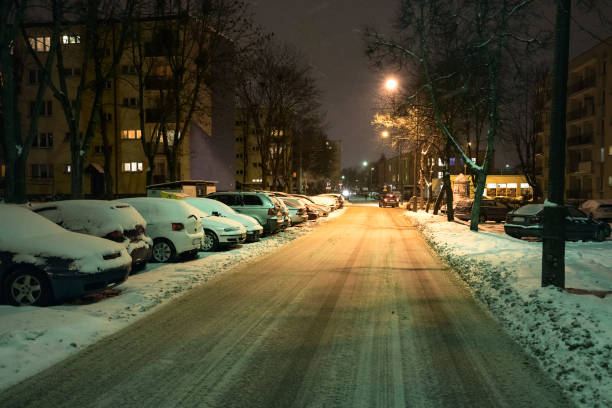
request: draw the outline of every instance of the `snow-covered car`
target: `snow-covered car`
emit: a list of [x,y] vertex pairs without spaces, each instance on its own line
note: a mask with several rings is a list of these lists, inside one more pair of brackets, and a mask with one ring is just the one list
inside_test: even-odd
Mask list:
[[311,208],[315,208],[318,212],[318,216],[323,217],[327,217],[331,211],[331,209],[328,205],[324,204],[320,204],[314,201],[311,197],[304,195],[298,194],[294,194],[293,196],[305,201]]
[[284,197],[278,197],[286,206],[288,208],[291,220],[292,225],[298,224],[308,220],[309,218],[308,212],[305,204],[295,199]]
[[131,269],[132,260],[125,247],[120,244],[101,238],[69,231],[24,207],[7,204],[0,204],[0,217],[2,224],[0,231],[0,288],[3,301],[13,305],[32,305],[43,306],[113,287],[125,281]]
[[143,217],[147,223],[147,233],[153,240],[152,259],[157,262],[170,262],[180,256],[196,256],[202,245],[204,234],[200,218],[194,211],[196,209],[181,200],[149,197],[137,197],[135,198],[122,198],[121,201],[134,207]]
[[127,204],[116,201],[92,200],[65,200],[31,205],[32,210],[68,230],[111,240],[123,245],[132,258],[132,270],[143,269],[151,256],[153,243],[152,239],[146,235],[146,221],[135,208]]
[[231,192],[216,192],[209,194],[206,198],[217,200],[227,205],[239,213],[251,216],[257,220],[264,229],[264,233],[269,234],[274,233],[281,229],[283,222],[283,215],[279,206],[274,203],[267,194],[260,192],[249,192],[233,191]]
[[246,229],[246,242],[253,242],[258,241],[263,232],[263,228],[256,219],[247,215],[238,213],[225,204],[219,201],[206,198],[196,197],[191,197],[189,198],[185,198],[184,201],[210,216],[223,217],[241,223]]
[[337,207],[337,202],[335,198],[322,196],[318,196],[314,195],[316,196],[310,196],[310,197],[315,203],[328,206],[330,209],[330,211],[334,211]]
[[[519,238],[528,237],[541,238],[543,229],[543,218],[544,204],[528,204],[512,211],[507,214],[506,221],[504,228],[505,233],[512,237]],[[579,240],[586,241],[590,240],[603,241],[610,236],[611,230],[610,225],[606,223],[589,217],[584,213],[572,206],[566,205],[567,215],[565,218],[565,240]]]
[[344,205],[344,198],[342,194],[338,193],[323,193],[325,194],[320,194],[320,196],[327,196],[335,198],[338,202],[339,206],[338,208],[342,208]]
[[281,209],[281,211],[283,218],[282,229],[286,229],[287,228],[292,224],[291,219],[290,211],[289,210],[285,204],[280,198],[281,197],[277,196],[273,193],[266,193],[271,200]]
[[190,212],[196,214],[200,219],[204,232],[204,236],[201,250],[209,252],[220,250],[220,247],[235,246],[246,240],[246,228],[240,223],[226,218],[215,216],[209,216],[204,212],[193,206],[186,203],[191,208]]
[[612,222],[612,199],[592,199],[584,202],[579,208],[582,211],[593,218],[599,220],[604,221],[609,223]]

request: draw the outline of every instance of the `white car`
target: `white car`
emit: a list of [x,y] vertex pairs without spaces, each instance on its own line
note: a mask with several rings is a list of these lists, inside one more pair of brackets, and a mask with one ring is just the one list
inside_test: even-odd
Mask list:
[[63,201],[55,201],[31,205],[31,210],[68,230],[107,239],[122,244],[126,249],[132,258],[132,270],[143,269],[151,256],[153,243],[152,239],[146,235],[147,223],[134,207],[117,201],[93,200],[67,200]]
[[189,198],[185,198],[184,201],[200,210],[210,216],[214,216],[226,218],[241,223],[246,229],[246,242],[253,242],[258,241],[263,232],[263,228],[255,218],[244,214],[239,214],[230,207],[219,201],[206,198],[197,198],[191,197]]
[[582,211],[593,218],[599,220],[606,222],[612,222],[612,199],[592,199],[584,202],[579,208]]
[[195,207],[185,203],[187,205],[192,208],[192,211],[199,216],[204,230],[204,237],[202,245],[202,250],[207,252],[216,251],[222,246],[234,246],[246,241],[246,229],[241,223],[229,219],[216,216],[210,216]]
[[147,233],[153,240],[152,259],[157,262],[167,262],[173,260],[182,255],[196,256],[202,245],[204,234],[202,224],[196,209],[181,200],[147,197],[139,197],[135,198],[124,198],[120,200],[134,207],[143,216],[147,223]]
[[298,201],[297,199],[293,199],[280,196],[282,197],[277,197],[283,202],[289,211],[291,221],[292,225],[298,224],[304,222],[308,220],[308,214],[306,206],[303,202]]
[[315,203],[329,207],[331,211],[335,210],[337,205],[337,203],[335,199],[330,197],[318,196],[310,196],[310,197]]

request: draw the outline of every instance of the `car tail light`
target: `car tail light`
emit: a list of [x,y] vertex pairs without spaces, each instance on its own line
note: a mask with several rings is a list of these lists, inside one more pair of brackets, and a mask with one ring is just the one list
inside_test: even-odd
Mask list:
[[115,230],[106,235],[105,238],[116,242],[122,242],[123,240],[123,234],[121,231],[117,230]]
[[145,234],[146,230],[142,225],[136,225],[136,230],[139,235],[144,234]]
[[383,200],[386,202],[389,200],[386,198]]
[[274,216],[275,214],[276,216],[276,209],[274,208],[269,208],[268,211],[268,215]]
[[172,223],[172,230],[175,231],[182,231],[184,229],[184,225],[181,223]]

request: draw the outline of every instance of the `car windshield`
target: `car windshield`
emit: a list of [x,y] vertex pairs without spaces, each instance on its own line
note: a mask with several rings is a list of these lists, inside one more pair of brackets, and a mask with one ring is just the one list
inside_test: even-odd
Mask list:
[[521,207],[514,211],[514,214],[523,215],[536,215],[542,211],[544,206],[542,205],[544,204],[529,204],[522,207]]

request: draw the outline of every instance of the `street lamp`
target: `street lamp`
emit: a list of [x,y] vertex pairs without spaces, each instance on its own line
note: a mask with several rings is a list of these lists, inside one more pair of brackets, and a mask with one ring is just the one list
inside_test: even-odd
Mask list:
[[389,137],[389,132],[386,130],[382,132],[381,133],[382,138],[386,138]]
[[398,85],[398,83],[396,79],[392,77],[389,77],[385,82],[385,88],[389,91],[394,91],[397,89]]
[[362,165],[365,167],[369,164],[368,163],[367,161],[363,161]]

